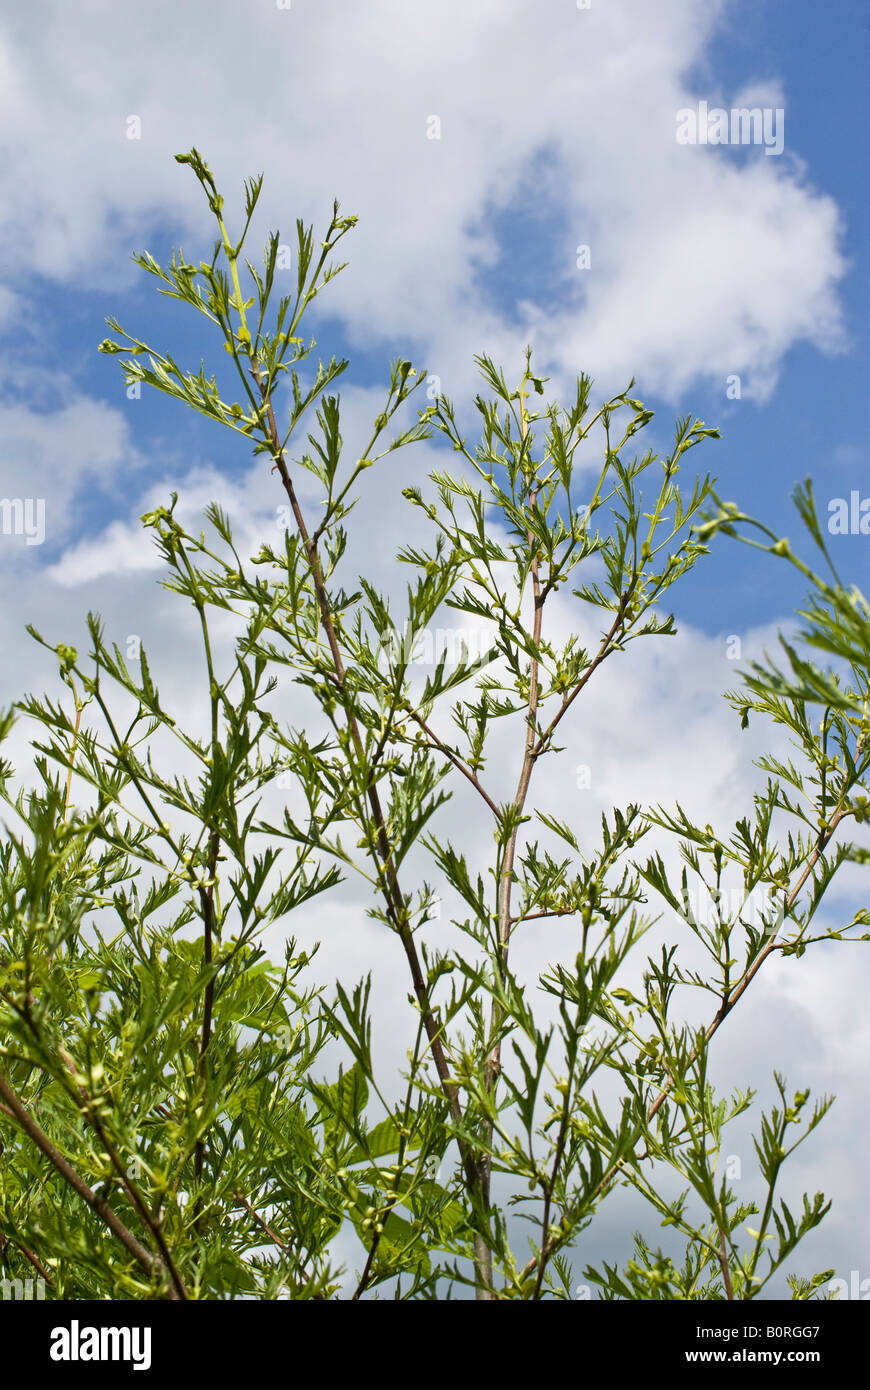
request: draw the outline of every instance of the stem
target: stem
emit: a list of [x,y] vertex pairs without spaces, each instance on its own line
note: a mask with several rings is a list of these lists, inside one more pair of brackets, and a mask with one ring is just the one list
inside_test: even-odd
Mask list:
[[576,684],[569,695],[565,696],[561,705],[535,746],[535,757],[539,756],[547,746],[554,731],[573,702],[582,691],[595,671],[611,653],[613,649],[612,643],[620,627],[624,621],[636,582],[636,578],[621,596],[613,623],[603,639],[595,657]]
[[[74,1089],[83,1107],[85,1118],[95,1131],[117,1174],[120,1182],[134,1209],[145,1227],[149,1230],[159,1250],[180,1299],[185,1301],[188,1297],[188,1293],[164,1238],[159,1215],[149,1209],[136,1184],[129,1176],[117,1150],[107,1134],[99,1116],[93,1108],[90,1098],[84,1087],[74,1085]],[[75,1062],[60,1046],[57,1051],[67,1068],[74,1076],[77,1070]]]
[[[410,1115],[415,1081],[415,1074],[419,1065],[422,1036],[422,1019],[417,1030],[405,1098],[402,1133],[398,1154],[398,1167],[402,1168],[405,1158],[405,1133]],[[363,1271],[350,1301],[359,1301],[368,1284],[381,1238],[382,1233],[376,1230],[374,1234]],[[386,1207],[381,1225],[385,1225],[388,1215],[401,1200],[402,1194],[397,1191]]]
[[70,753],[70,761],[65,790],[63,814],[65,818],[69,808],[71,797],[71,790],[75,753],[80,731],[81,718],[83,706],[78,697],[77,693],[73,690],[76,708],[76,714],[72,747]]
[[[514,866],[520,818],[538,753],[536,727],[539,696],[539,662],[533,657],[530,663],[529,693],[527,706],[525,745],[518,783],[512,805],[516,819],[505,846],[499,879],[498,900],[498,952],[497,967],[502,981],[506,975],[511,931],[511,899]],[[481,1301],[493,1301],[496,1296],[492,1287],[492,1253],[482,1235],[475,1235],[475,1253],[479,1276],[476,1289],[476,1298]],[[532,553],[531,566],[533,601],[533,640],[536,647],[540,645],[544,601],[541,591],[538,556],[532,532],[527,530],[527,542]],[[501,1067],[501,1042],[496,1041],[484,1065],[484,1083],[488,1092],[493,1093]],[[480,1163],[480,1194],[485,1206],[489,1206],[492,1159],[485,1154]],[[520,434],[524,445],[528,435],[528,416],[524,390],[527,379],[524,375],[520,390]],[[489,1038],[496,1037],[503,1021],[503,1011],[500,1004],[493,998],[490,1013]],[[486,1121],[483,1128],[487,1143],[491,1144],[493,1128],[491,1121]],[[534,508],[537,497],[537,487],[531,487],[528,506]]]
[[[257,1224],[265,1233],[276,1247],[289,1258],[294,1258],[294,1251],[274,1230],[260,1215],[239,1189],[233,1188],[233,1194]],[[324,1293],[313,1293],[312,1298],[316,1301],[329,1301]],[[300,1268],[300,1277],[307,1281],[310,1277],[304,1268]]]
[[[36,1271],[51,1287],[55,1288],[55,1280],[49,1271],[42,1263],[32,1250],[18,1239],[14,1239],[13,1244]],[[0,1233],[0,1256],[5,1257],[6,1248],[10,1239]],[[0,1106],[0,1110],[2,1110],[13,1118],[12,1113],[6,1106]]]
[[[691,1066],[700,1054],[701,1048],[708,1044],[757,974],[766,959],[783,944],[773,939],[759,954],[721,1005],[705,1031],[703,1043],[693,1050],[686,1065]],[[803,887],[812,873],[841,820],[850,813],[841,802],[828,824],[821,830],[814,850],[786,901],[786,910],[793,907]],[[540,1253],[529,1260],[520,1273],[519,1283],[534,1274],[541,1259],[550,1257],[562,1242],[562,1237],[547,1240]],[[590,1202],[604,1191],[624,1165],[621,1159],[607,1171],[589,1197]],[[670,1093],[673,1083],[668,1081],[647,1110],[647,1124],[653,1119]]]
[[727,1251],[726,1238],[726,1233],[723,1225],[720,1229],[720,1244],[717,1254],[722,1272],[727,1299],[733,1302],[735,1297],[731,1277]]
[[[203,965],[207,970],[213,962],[215,927],[215,887],[220,841],[219,832],[213,828],[210,833],[206,883],[199,888],[200,903],[203,922]],[[215,769],[219,740],[219,689],[215,674],[209,631],[203,602],[198,598],[196,604],[200,621],[209,682],[211,725],[211,767]],[[199,1077],[204,1089],[208,1073],[207,1052],[211,1038],[215,985],[213,974],[206,983],[204,991],[202,1027],[199,1048]],[[197,1184],[201,1181],[204,1168],[205,1150],[205,1138],[201,1137],[196,1141],[194,1161],[194,1174]],[[194,1231],[201,1233],[201,1201],[198,1195],[194,1209]],[[187,555],[182,548],[181,555],[192,582],[194,573]],[[231,262],[236,290],[240,296],[236,263],[234,258]],[[221,221],[228,257],[230,250],[225,229]],[[244,324],[244,309],[240,313]]]
[[[376,786],[370,781],[367,792],[375,833],[375,844],[381,872],[388,914],[404,950],[441,1089],[448,1103],[452,1120],[458,1127],[463,1122],[458,1086],[452,1080],[441,1040],[441,1029],[430,1001],[426,983],[410,924],[407,906],[398,880],[386,827],[386,821]],[[346,672],[338,642],[329,598],[324,581],[317,545],[309,534],[280,443],[272,402],[263,383],[258,366],[254,363],[251,370],[265,404],[268,431],[274,465],[289,501],[299,535],[306,552],[319,609],[321,624],[331,655],[338,692],[343,695],[346,690]],[[345,704],[345,715],[351,740],[361,761],[365,761],[365,748],[358,722],[351,708]],[[468,1182],[477,1185],[476,1169],[464,1141],[457,1140]]]
[[433,747],[437,749],[471,784],[479,794],[500,823],[503,819],[503,813],[488,794],[476,775],[455,752],[442,742],[418,712],[410,704],[405,707],[404,711],[419,727],[425,734]]
[[[553,1192],[568,1133],[571,1111],[571,1094],[570,1085],[564,1097],[559,1131],[549,1179],[546,1184],[544,1206],[541,1228],[541,1249],[533,1298],[536,1302],[540,1298],[543,1280],[549,1257],[545,1252],[549,1234],[549,1226]],[[570,1071],[573,1071],[573,1057]]]
[[[28,1112],[11,1086],[0,1075],[0,1094],[12,1115],[57,1171],[109,1228],[127,1250],[151,1278],[165,1278],[166,1270],[162,1260],[145,1249],[103,1198],[93,1191],[75,1171]],[[177,1301],[182,1296],[171,1282],[165,1297]]]
[[[199,889],[204,927],[203,950],[203,962],[205,967],[211,966],[213,959],[214,929],[215,925],[214,885],[219,847],[219,835],[213,830],[210,844],[208,866],[209,885]],[[199,1074],[201,1082],[205,1084],[207,1077],[207,1051],[211,1038],[215,981],[214,975],[205,983],[203,1017],[199,1053]],[[196,1182],[201,1181],[204,1165],[205,1141],[202,1137],[197,1140],[195,1151],[194,1171]],[[195,1227],[199,1232],[201,1204],[197,1197]]]

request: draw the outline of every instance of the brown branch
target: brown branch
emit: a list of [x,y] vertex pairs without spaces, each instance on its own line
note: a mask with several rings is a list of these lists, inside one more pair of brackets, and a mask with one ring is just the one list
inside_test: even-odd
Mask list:
[[512,927],[522,922],[558,917],[576,914],[580,909],[575,903],[569,906],[561,908],[544,910],[524,914],[510,918]]
[[[106,1132],[98,1113],[93,1108],[90,1097],[84,1087],[75,1085],[83,1110],[83,1114],[94,1130],[109,1157],[121,1184],[137,1214],[154,1239],[162,1256],[180,1300],[186,1300],[189,1295],[165,1240],[159,1215],[149,1209],[136,1184],[129,1176],[121,1158]],[[62,1047],[58,1047],[58,1054],[74,1077],[77,1070],[75,1062]]]
[[[28,1113],[16,1093],[4,1078],[0,1075],[0,1094],[15,1120],[33,1141],[59,1174],[105,1224],[150,1277],[166,1277],[166,1268],[161,1259],[145,1249],[105,1200],[89,1187],[52,1143],[50,1139]],[[181,1297],[171,1280],[165,1297],[171,1300],[177,1300]]]
[[[539,694],[539,662],[535,656],[530,660],[529,691],[527,704],[525,746],[517,787],[512,804],[516,819],[504,849],[498,886],[498,969],[503,981],[507,969],[511,928],[511,899],[514,866],[520,819],[538,754],[536,728]],[[496,1297],[492,1284],[492,1253],[483,1236],[476,1233],[474,1238],[475,1258],[479,1274],[475,1297],[480,1301],[493,1301]],[[532,639],[536,649],[540,646],[544,601],[540,583],[538,555],[532,531],[527,529],[527,541],[531,555],[530,570],[532,579],[533,609]],[[501,1042],[496,1040],[484,1065],[484,1084],[487,1092],[492,1093],[501,1070]],[[491,1159],[485,1154],[480,1163],[480,1194],[485,1207],[489,1206],[491,1175]],[[503,1011],[499,1002],[493,998],[490,1011],[490,1037],[495,1039],[503,1019]],[[522,441],[527,440],[528,420],[524,391],[520,389],[520,428]],[[483,1126],[487,1140],[491,1144],[493,1128],[491,1120]],[[537,489],[533,488],[529,495],[529,504],[532,509],[537,501]]]
[[232,1193],[245,1208],[262,1230],[267,1234],[274,1245],[283,1253],[289,1256],[293,1256],[293,1251],[259,1214],[243,1194],[234,1188]]
[[[260,1215],[244,1195],[238,1189],[232,1188],[233,1194],[278,1249],[290,1258],[294,1257],[295,1253],[292,1248],[283,1241],[272,1228]],[[312,1295],[312,1300],[329,1301],[325,1294],[317,1292]],[[309,1282],[310,1277],[304,1268],[300,1266],[300,1277]]]
[[722,1273],[727,1299],[732,1302],[735,1297],[731,1277],[727,1251],[725,1227],[720,1227],[720,1244],[717,1251],[717,1255]]
[[[35,1254],[19,1238],[9,1238],[0,1232],[0,1256],[5,1256],[6,1247],[11,1243],[15,1246],[45,1282],[55,1288],[55,1281],[52,1275]],[[0,1106],[0,1110],[4,1111],[13,1118],[12,1113],[6,1106]]]
[[366,1289],[380,1241],[380,1233],[376,1232],[367,1256],[367,1260],[356,1288],[351,1298],[351,1301],[359,1301],[361,1295]]
[[[711,1022],[705,1030],[704,1043],[692,1051],[687,1066],[691,1065],[698,1057],[702,1048],[708,1044],[758,973],[765,960],[776,950],[781,949],[784,943],[773,939],[761,952],[720,1006]],[[850,813],[841,802],[828,824],[820,831],[814,851],[786,900],[786,910],[791,910],[841,821]],[[519,1281],[529,1278],[535,1271],[541,1258],[548,1259],[561,1243],[563,1238],[546,1241],[539,1255],[532,1257],[519,1273]],[[589,1201],[595,1200],[623,1168],[625,1160],[621,1160],[610,1168],[590,1195]],[[668,1080],[648,1109],[646,1119],[648,1123],[654,1118],[672,1090],[673,1082]]]
[[[150,1211],[137,1186],[129,1176],[117,1150],[108,1136],[98,1114],[93,1108],[90,1098],[85,1087],[75,1084],[76,1100],[81,1104],[83,1117],[93,1128],[110,1159],[122,1186],[138,1215],[153,1237],[160,1251],[179,1298],[183,1300],[188,1299],[188,1293],[166,1243],[158,1213]],[[74,1061],[62,1046],[58,1046],[58,1055],[72,1075],[76,1076],[78,1069]],[[0,1110],[14,1120],[19,1118],[7,1105],[0,1103]],[[28,1015],[27,1021],[35,1034],[34,1025]]]
[[612,643],[617,631],[624,621],[636,580],[633,580],[629,588],[621,595],[615,618],[610,628],[602,640],[598,652],[569,695],[564,697],[562,704],[535,746],[535,757],[539,756],[544,750],[557,726],[571,705],[584,688],[596,670],[613,650]]
[[[214,882],[217,871],[217,863],[219,848],[219,836],[214,830],[211,836],[208,861],[208,887],[200,886],[199,892],[204,926],[203,953],[203,963],[206,968],[212,965],[215,922],[214,897]],[[203,1017],[199,1054],[199,1075],[203,1085],[207,1078],[207,1051],[211,1037],[215,981],[213,976],[205,983]],[[205,1150],[205,1139],[201,1137],[196,1141],[194,1167],[195,1181],[200,1182],[203,1173]],[[197,1198],[194,1225],[199,1232],[201,1199]]]
[[[462,1118],[458,1087],[452,1080],[440,1036],[441,1030],[433,1009],[410,924],[408,910],[398,879],[386,827],[386,820],[375,783],[370,783],[366,790],[375,831],[376,861],[382,876],[388,914],[404,950],[442,1092],[447,1100],[453,1122],[460,1126]],[[321,625],[329,647],[339,692],[346,694],[346,671],[340,650],[316,541],[309,534],[281,446],[271,398],[267,393],[258,367],[254,364],[251,371],[265,405],[268,431],[274,465],[289,501],[299,536],[305,549],[320,614]],[[364,759],[364,744],[357,719],[349,705],[343,704],[351,740],[360,758]],[[469,1183],[476,1182],[476,1169],[464,1141],[457,1140]]]
[[16,1240],[15,1243],[17,1247],[31,1265],[44,1280],[48,1284],[53,1288],[56,1287],[55,1280],[49,1271],[36,1255],[36,1254],[20,1241]]
[[420,715],[409,704],[405,712],[413,719],[426,735],[432,744],[471,784],[480,795],[499,822],[503,821],[503,812],[490,797],[476,775],[453,750],[443,743]]

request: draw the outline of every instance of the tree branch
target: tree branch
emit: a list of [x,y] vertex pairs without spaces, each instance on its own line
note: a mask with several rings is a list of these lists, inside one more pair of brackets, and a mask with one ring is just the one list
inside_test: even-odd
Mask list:
[[[766,959],[776,950],[781,949],[783,943],[773,939],[759,954],[738,983],[722,1003],[705,1031],[703,1047],[708,1044],[758,973]],[[786,900],[786,909],[792,908],[805,884],[811,875],[840,822],[850,813],[841,802],[830,821],[820,832],[814,851]],[[520,1283],[533,1275],[541,1258],[548,1259],[563,1241],[564,1237],[548,1240],[537,1255],[532,1257],[523,1268],[518,1276]],[[602,1193],[624,1166],[624,1160],[620,1160],[607,1171],[591,1194],[589,1200],[594,1200]],[[668,1081],[650,1105],[646,1118],[648,1123],[654,1118],[672,1090],[673,1083]],[[700,1045],[691,1054],[687,1065],[692,1064],[700,1054]]]
[[[507,969],[511,928],[511,900],[514,865],[520,818],[537,756],[536,722],[539,698],[539,662],[534,656],[530,662],[529,689],[526,718],[525,745],[517,787],[512,804],[516,819],[504,849],[498,888],[498,968],[503,980]],[[492,1287],[492,1252],[481,1234],[474,1237],[476,1259],[480,1273],[475,1296],[481,1301],[492,1301],[497,1297]],[[533,603],[533,641],[536,648],[540,645],[544,602],[539,575],[539,562],[533,534],[527,530],[527,541],[530,548]],[[497,1039],[484,1065],[484,1084],[487,1091],[492,1093],[501,1070],[501,1044]],[[480,1189],[485,1208],[490,1205],[491,1159],[485,1154],[480,1163]],[[504,1014],[500,1005],[494,998],[491,1003],[489,1037],[496,1038]],[[524,389],[525,378],[520,390],[520,431],[523,442],[528,437],[528,418]],[[534,487],[529,493],[529,507],[534,508],[538,492]],[[492,1122],[485,1122],[485,1132],[488,1142],[492,1140]]]
[[614,621],[602,641],[597,654],[569,695],[563,698],[562,704],[535,746],[535,757],[539,756],[544,750],[556,728],[573,702],[580,694],[596,670],[612,651],[612,642],[620,626],[624,622],[628,606],[631,600],[634,585],[634,581],[621,596]]
[[[374,826],[377,854],[384,880],[385,897],[389,915],[405,953],[436,1071],[454,1123],[461,1126],[462,1116],[458,1087],[453,1081],[441,1041],[441,1029],[429,999],[428,990],[410,925],[407,907],[398,879],[386,827],[386,821],[376,786],[371,782],[366,789]],[[346,671],[339,646],[329,598],[324,580],[316,541],[309,534],[281,446],[271,398],[267,393],[258,368],[255,363],[250,370],[265,406],[269,438],[274,465],[290,503],[297,530],[306,552],[320,614],[321,623],[331,655],[339,691],[344,695],[346,686]],[[352,710],[345,704],[345,713],[350,737],[359,756],[364,760],[365,750],[358,722]],[[465,1141],[457,1140],[469,1183],[476,1180],[475,1168]]]
[[[215,921],[214,900],[214,887],[219,849],[219,836],[215,830],[211,836],[208,863],[209,885],[199,889],[204,928],[203,947],[203,962],[206,967],[212,965]],[[199,1076],[204,1085],[207,1077],[207,1051],[211,1037],[215,980],[213,975],[206,984],[204,994],[203,1018],[199,1052]],[[204,1165],[205,1141],[202,1137],[197,1140],[195,1151],[194,1172],[197,1182],[201,1181]],[[197,1204],[195,1227],[199,1230],[199,1198]]]
[[[57,1171],[113,1233],[127,1250],[151,1278],[166,1278],[166,1268],[162,1260],[145,1249],[105,1200],[94,1192],[75,1171],[36,1122],[31,1117],[15,1092],[5,1079],[0,1075],[0,1095],[15,1119]],[[171,1300],[179,1300],[181,1295],[171,1280],[165,1296]]]
[[437,749],[471,784],[482,798],[499,823],[503,820],[503,812],[490,797],[476,775],[455,752],[442,742],[422,717],[412,706],[408,705],[405,710],[407,714],[420,728],[426,735],[433,747]]

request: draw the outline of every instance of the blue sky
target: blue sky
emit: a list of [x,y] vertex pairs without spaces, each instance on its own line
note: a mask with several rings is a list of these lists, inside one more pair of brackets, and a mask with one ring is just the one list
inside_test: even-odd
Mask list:
[[[787,142],[806,162],[808,179],[837,200],[844,222],[843,250],[851,268],[841,284],[846,341],[843,352],[832,356],[799,344],[787,352],[777,390],[762,407],[745,409],[728,402],[717,416],[715,395],[693,405],[722,426],[720,477],[728,495],[775,528],[796,538],[801,533],[788,497],[793,484],[810,474],[820,503],[858,487],[864,497],[870,492],[867,450],[870,421],[868,330],[870,283],[865,249],[870,239],[870,201],[855,137],[870,55],[870,7],[843,0],[819,6],[807,0],[786,4],[740,3],[723,27],[706,69],[728,88],[756,75],[777,75],[785,90]],[[740,551],[742,577],[730,572],[734,558],[726,546],[699,574],[708,603],[723,614],[723,622],[739,622],[743,612],[754,622],[794,596],[794,577],[782,568]],[[843,558],[843,572],[866,591],[870,569],[866,536],[840,536],[835,553]],[[704,600],[692,619],[706,624]],[[693,408],[687,394],[682,409]]]
[[[834,243],[849,267],[830,286],[842,320],[826,351],[810,333],[784,332],[773,351],[776,381],[762,399],[727,400],[721,373],[712,379],[702,360],[685,381],[646,377],[643,342],[633,363],[630,335],[623,356],[637,378],[635,391],[656,409],[655,443],[665,445],[675,413],[690,412],[721,428],[723,440],[695,453],[698,468],[718,473],[722,493],[790,535],[796,528],[788,494],[796,481],[811,474],[821,503],[866,485],[867,267],[861,252],[868,235],[867,189],[860,172],[856,129],[870,36],[866,8],[839,0],[824,7],[798,0],[788,5],[729,3],[679,76],[692,98],[729,105],[734,94],[759,82],[779,89],[785,107],[785,159],[797,162],[782,177],[835,201],[840,227]],[[125,494],[136,478],[153,476],[155,453],[237,471],[240,454],[220,431],[157,399],[124,402],[116,362],[95,355],[107,312],[163,347],[168,341],[191,366],[209,349],[203,326],[159,299],[150,278],[129,266],[129,252],[147,247],[163,261],[181,240],[190,254],[203,254],[213,235],[205,209],[191,197],[191,176],[171,163],[170,149],[185,147],[191,123],[182,117],[166,143],[160,189],[135,212],[126,211],[92,165],[88,170],[102,201],[100,245],[83,233],[80,264],[58,274],[51,259],[35,275],[23,264],[8,286],[28,303],[23,336],[16,336],[15,362],[65,377],[67,390],[101,402],[127,420],[139,465],[127,455]],[[576,200],[564,197],[565,162],[545,139],[531,143],[511,182],[490,185],[488,198],[461,208],[447,244],[473,219],[484,246],[462,269],[472,282],[480,331],[475,340],[473,319],[463,326],[464,371],[459,392],[444,384],[461,409],[476,389],[470,360],[474,351],[506,345],[518,352],[527,337],[522,308],[532,302],[559,321],[558,306],[573,275],[573,245],[583,239],[584,210],[598,216],[579,184]],[[677,613],[709,632],[739,632],[787,613],[800,598],[790,569],[722,543],[677,598]],[[346,382],[365,386],[383,381],[389,356],[407,352],[422,367],[433,346],[433,326],[421,318],[415,330],[385,306],[371,333],[360,333],[359,313],[342,316],[343,281],[331,290],[321,334],[322,350],[351,356]],[[264,159],[256,141],[235,141],[229,163],[266,171],[262,224],[290,226],[280,161]],[[78,536],[96,537],[117,512],[118,490],[96,477],[72,502]],[[354,212],[352,192],[324,160],[306,189],[323,219],[332,195]],[[867,585],[867,537],[837,538],[845,575]],[[765,164],[760,148],[682,150],[688,160]],[[29,401],[35,416],[52,411],[42,374],[30,382]],[[220,178],[225,167],[221,137],[196,135]],[[600,216],[594,260],[606,262],[599,276],[620,272],[606,256],[607,220]],[[44,559],[56,560],[71,537],[50,525]],[[64,218],[64,209],[43,186],[41,217]],[[557,364],[565,372],[596,368],[577,352]],[[168,193],[183,203],[187,224],[160,207]],[[756,250],[735,227],[732,242],[749,264]],[[451,266],[446,253],[424,269],[434,279]],[[592,145],[599,137],[594,118],[575,138]],[[230,207],[239,182],[223,172],[222,182]],[[352,264],[363,225],[344,242]],[[566,9],[550,2],[533,11],[539,18]],[[614,370],[601,390],[618,390],[624,379]],[[679,307],[660,331],[679,333]],[[66,114],[74,132],[81,116],[73,103]],[[121,30],[103,41],[108,60]],[[116,105],[139,94],[131,81]],[[594,10],[572,17],[578,26],[589,21]],[[462,117],[470,125],[478,114],[468,105]],[[806,256],[816,256],[819,248],[806,238]],[[377,170],[377,146],[368,151]],[[707,273],[717,274],[714,254]],[[600,121],[611,119],[602,103]]]

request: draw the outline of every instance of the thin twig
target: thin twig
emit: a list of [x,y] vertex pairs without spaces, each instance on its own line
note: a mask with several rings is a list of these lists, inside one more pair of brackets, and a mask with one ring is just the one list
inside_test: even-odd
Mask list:
[[[691,1066],[700,1054],[701,1048],[708,1044],[757,974],[766,959],[785,943],[773,939],[761,952],[720,1006],[704,1033],[704,1040],[690,1055],[687,1066]],[[825,828],[821,830],[813,853],[786,901],[786,911],[791,909],[830,841],[838,825],[849,813],[842,802]],[[519,1283],[530,1277],[535,1271],[541,1258],[548,1259],[563,1241],[562,1237],[548,1240],[538,1255],[532,1257],[518,1275]],[[607,1171],[590,1195],[589,1201],[596,1199],[624,1166],[624,1160],[620,1160]],[[668,1080],[648,1109],[646,1119],[648,1123],[654,1118],[670,1093],[674,1083]]]
[[[57,1149],[38,1124],[31,1117],[15,1092],[5,1079],[0,1075],[0,1095],[16,1121],[33,1141],[56,1170],[105,1224],[150,1277],[166,1278],[166,1267],[161,1259],[145,1249],[105,1200],[90,1188]],[[170,1300],[178,1300],[181,1296],[170,1279],[165,1297]]]
[[[203,963],[205,968],[209,968],[213,960],[214,931],[215,925],[214,886],[219,848],[219,835],[212,831],[208,861],[208,884],[199,888],[204,927],[203,950]],[[206,1083],[208,1063],[206,1054],[211,1038],[215,980],[213,975],[206,983],[204,994],[203,1018],[199,1052],[199,1074],[202,1084]],[[195,1144],[194,1174],[197,1182],[201,1180],[204,1168],[205,1140],[201,1136]],[[195,1228],[200,1229],[200,1198],[196,1197]]]
[[274,1245],[283,1253],[289,1256],[293,1254],[291,1248],[286,1244],[260,1215],[243,1194],[234,1188],[232,1193],[245,1208],[255,1221],[268,1236]]
[[582,691],[596,670],[611,653],[613,640],[624,621],[634,586],[635,580],[621,596],[612,625],[602,640],[598,652],[570,693],[563,698],[563,702],[539,740],[535,747],[535,758],[541,754],[549,742],[553,733],[571,705]]
[[[232,1188],[233,1194],[278,1249],[289,1258],[294,1258],[295,1253],[260,1215],[246,1197],[238,1189]],[[312,1300],[329,1301],[326,1295],[320,1292],[312,1294]],[[304,1267],[300,1267],[299,1273],[302,1280],[308,1281],[310,1277]]]
[[720,1243],[717,1254],[722,1272],[727,1299],[732,1302],[735,1297],[731,1277],[727,1251],[726,1238],[724,1227],[720,1228]]
[[76,714],[72,747],[65,791],[63,815],[65,817],[70,805],[73,773],[76,747],[79,735],[82,711],[82,705],[75,695],[76,707]]
[[[410,924],[407,906],[398,879],[386,826],[386,820],[375,783],[371,782],[366,789],[375,830],[375,843],[383,877],[388,914],[404,950],[440,1085],[448,1104],[453,1122],[458,1126],[463,1122],[458,1086],[452,1080],[441,1040],[441,1029],[430,1001],[428,989]],[[290,503],[296,526],[307,556],[323,629],[330,651],[339,691],[346,694],[346,671],[337,639],[331,606],[325,583],[317,545],[309,534],[280,442],[271,398],[267,392],[258,368],[255,363],[250,370],[265,405],[268,431],[274,465]],[[365,748],[357,719],[349,705],[344,704],[345,715],[351,740],[360,758],[364,760]],[[476,1170],[466,1142],[457,1140],[469,1184],[476,1182]]]
[[[52,1287],[55,1287],[55,1280],[49,1271],[42,1263],[33,1251],[18,1238],[13,1238],[12,1243],[15,1247],[38,1273],[42,1279]],[[0,1255],[4,1255],[11,1238],[0,1233]],[[11,1116],[11,1112],[4,1106],[0,1106],[0,1109]]]
[[580,909],[575,903],[569,906],[555,909],[543,910],[530,913],[525,913],[510,919],[512,927],[522,922],[572,915],[576,914]]
[[[114,1168],[122,1187],[141,1220],[154,1238],[180,1299],[185,1301],[189,1295],[166,1242],[159,1215],[151,1211],[133,1179],[129,1176],[119,1153],[106,1132],[98,1113],[93,1107],[85,1087],[76,1085],[76,1089],[83,1108],[83,1113],[97,1135]],[[60,1046],[57,1051],[70,1072],[75,1076],[77,1069],[75,1062]]]
[[[539,697],[539,661],[533,656],[530,662],[529,689],[527,704],[525,745],[517,787],[512,804],[515,820],[503,852],[498,891],[498,968],[503,981],[507,971],[511,925],[511,900],[514,864],[520,819],[538,752],[536,726]],[[497,1037],[504,1014],[500,1003],[494,998],[491,1003],[489,1036],[496,1039],[484,1066],[484,1086],[492,1094],[501,1070],[501,1044]],[[533,642],[536,649],[540,647],[544,601],[540,584],[538,555],[533,534],[528,529],[527,540],[531,555],[530,571],[532,576],[533,612]],[[492,1252],[482,1235],[475,1234],[474,1241],[476,1261],[480,1272],[476,1292],[479,1301],[493,1301],[496,1297],[492,1284]],[[491,1174],[491,1159],[486,1154],[481,1161],[481,1196],[485,1207],[489,1206]],[[528,435],[528,419],[524,389],[520,388],[520,431],[523,443]],[[487,1121],[484,1126],[487,1142],[492,1143],[492,1123]],[[534,509],[538,491],[533,488],[529,495],[529,506]]]
[[554,1152],[550,1174],[546,1184],[544,1196],[544,1207],[541,1226],[542,1235],[541,1256],[539,1260],[534,1296],[535,1301],[539,1300],[547,1261],[544,1255],[544,1248],[549,1236],[549,1226],[553,1192],[567,1137],[570,1119],[570,1088],[564,1095],[559,1132]]
[[503,821],[503,812],[490,797],[476,775],[455,752],[442,742],[418,712],[408,705],[405,711],[422,730],[435,748],[469,781],[482,798],[499,822]]

